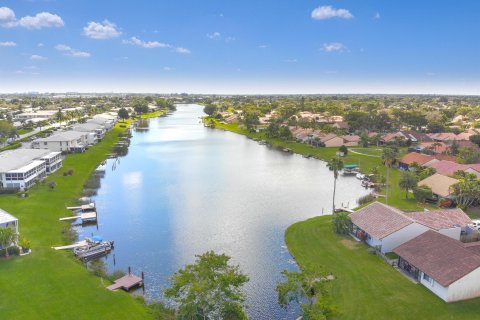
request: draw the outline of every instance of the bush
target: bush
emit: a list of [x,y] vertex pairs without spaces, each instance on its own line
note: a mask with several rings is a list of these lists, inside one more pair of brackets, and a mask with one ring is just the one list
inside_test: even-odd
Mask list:
[[18,188],[11,188],[3,189],[5,188],[0,188],[0,194],[14,194],[20,191],[19,190]]
[[20,247],[22,248],[23,252],[28,252],[30,249],[31,245],[30,241],[25,238],[21,238],[19,242]]
[[352,223],[350,219],[349,214],[345,212],[339,212],[341,213],[334,214],[333,217],[332,222],[334,230],[334,232],[338,234],[342,234],[346,235],[350,233],[352,225]]
[[18,256],[20,253],[20,248],[16,246],[12,246],[7,249],[8,250],[8,254],[12,256]]
[[367,195],[360,197],[357,201],[359,205],[363,205],[371,202],[375,200],[375,197],[371,194],[367,194]]
[[95,275],[100,277],[105,278],[108,276],[105,264],[102,260],[93,260],[88,264],[88,268],[90,272],[91,272]]

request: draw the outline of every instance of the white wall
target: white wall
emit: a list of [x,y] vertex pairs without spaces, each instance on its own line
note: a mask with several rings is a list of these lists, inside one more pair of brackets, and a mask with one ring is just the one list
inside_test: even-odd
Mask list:
[[480,268],[478,268],[473,271],[450,285],[448,291],[448,298],[446,301],[450,302],[455,301],[468,299],[480,296]]
[[382,239],[382,246],[381,253],[391,252],[395,248],[404,243],[412,239],[429,230],[430,229],[426,227],[417,223],[413,223],[409,225],[386,237]]
[[443,300],[448,302],[449,288],[446,288],[442,286],[430,277],[430,282],[424,279],[424,274],[422,271],[420,274],[420,283],[430,290],[438,296]]
[[382,246],[382,241],[378,239],[372,237],[369,239],[367,238],[366,242],[369,246],[374,247],[378,246]]
[[460,240],[461,231],[461,227],[453,227],[455,228],[442,229],[438,231],[439,233],[447,236],[456,240]]

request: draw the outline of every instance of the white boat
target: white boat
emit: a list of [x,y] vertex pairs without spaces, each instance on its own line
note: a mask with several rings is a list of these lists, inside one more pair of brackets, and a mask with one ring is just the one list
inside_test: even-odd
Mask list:
[[86,239],[87,246],[78,247],[74,248],[73,252],[80,260],[86,261],[108,254],[112,250],[114,246],[114,241],[102,241],[98,238],[94,240],[90,239]]
[[360,173],[359,172],[356,176],[357,179],[362,180],[365,178],[365,174]]

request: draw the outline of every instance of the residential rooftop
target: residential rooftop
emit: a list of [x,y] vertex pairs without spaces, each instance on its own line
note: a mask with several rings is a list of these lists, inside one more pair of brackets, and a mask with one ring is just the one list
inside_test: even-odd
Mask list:
[[20,169],[31,164],[34,160],[39,159],[51,153],[51,151],[46,149],[17,149],[13,150],[10,150],[0,153],[0,172],[6,172]]

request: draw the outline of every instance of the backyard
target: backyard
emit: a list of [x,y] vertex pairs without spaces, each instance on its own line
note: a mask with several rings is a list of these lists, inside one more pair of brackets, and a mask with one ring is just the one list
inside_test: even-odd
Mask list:
[[447,304],[423,286],[412,282],[378,257],[368,252],[367,246],[348,237],[339,236],[333,233],[331,223],[331,217],[324,216],[297,223],[289,227],[286,232],[286,238],[287,246],[301,268],[305,268],[333,273],[336,279],[332,286],[331,297],[338,310],[338,319],[473,319],[479,318],[480,310],[480,299]]
[[[118,134],[125,129],[117,125],[100,143],[92,147],[85,153],[67,156],[61,169],[47,178],[46,183],[38,184],[28,191],[28,198],[21,198],[16,195],[0,195],[0,207],[18,218],[20,235],[31,241],[32,253],[26,256],[0,260],[0,282],[2,286],[0,293],[0,313],[2,319],[144,319],[149,318],[148,310],[142,303],[123,292],[110,292],[104,288],[109,282],[88,272],[80,262],[73,258],[71,252],[53,251],[52,246],[66,244],[61,230],[68,224],[58,221],[58,218],[71,214],[64,207],[74,204],[81,193],[83,186],[93,171],[105,158],[118,138]],[[52,191],[47,184],[51,181],[55,181],[57,185]],[[63,176],[63,172],[73,169],[73,176]]]

